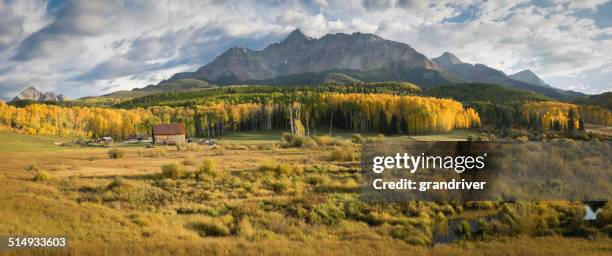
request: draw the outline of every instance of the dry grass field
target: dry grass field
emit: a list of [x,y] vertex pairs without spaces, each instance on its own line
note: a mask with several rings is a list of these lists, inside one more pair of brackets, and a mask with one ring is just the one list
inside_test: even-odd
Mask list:
[[[359,201],[359,144],[340,138],[321,138],[311,147],[283,147],[278,143],[280,135],[252,134],[231,136],[220,140],[220,145],[209,147],[193,144],[147,148],[143,145],[117,146],[106,148],[61,147],[52,144],[59,138],[36,138],[2,132],[0,140],[11,142],[0,147],[0,234],[39,235],[64,235],[70,238],[70,249],[27,250],[0,250],[0,255],[179,255],[186,254],[221,255],[440,255],[612,255],[612,240],[606,236],[598,235],[587,238],[569,238],[553,232],[544,236],[533,236],[525,232],[507,236],[466,239],[451,243],[437,243],[433,241],[441,225],[458,218],[475,219],[504,208],[501,203],[487,202],[476,206],[457,203],[412,202],[383,205],[370,205]],[[563,208],[563,214],[582,208],[580,204],[553,203],[537,207],[543,211]],[[114,159],[109,156],[109,149],[119,149],[121,156]],[[450,135],[443,135],[440,139],[448,139]]]

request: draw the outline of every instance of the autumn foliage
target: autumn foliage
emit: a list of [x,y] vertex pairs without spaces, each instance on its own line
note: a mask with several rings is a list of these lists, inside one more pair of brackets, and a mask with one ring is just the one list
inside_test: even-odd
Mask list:
[[297,131],[301,134],[309,135],[310,130],[321,126],[347,129],[363,132],[376,132],[409,134],[431,132],[443,132],[455,129],[468,128],[479,125],[480,119],[476,111],[470,108],[466,109],[458,101],[428,97],[385,94],[340,93],[305,94],[293,99],[279,98],[265,102],[244,102],[236,103],[231,100],[185,107],[154,106],[146,108],[122,109],[91,107],[65,107],[41,104],[33,104],[20,108],[0,102],[0,126],[5,130],[11,130],[29,134],[41,134],[85,137],[113,136],[120,139],[135,134],[147,134],[152,124],[163,123],[185,123],[187,135],[209,137],[231,132],[259,130],[270,131],[275,129]]
[[612,112],[603,108],[595,106],[591,106],[577,105],[568,103],[556,102],[529,102],[522,105],[521,112],[529,125],[533,127],[537,127],[546,130],[571,130],[579,128],[581,121],[589,123],[607,125],[612,125]]

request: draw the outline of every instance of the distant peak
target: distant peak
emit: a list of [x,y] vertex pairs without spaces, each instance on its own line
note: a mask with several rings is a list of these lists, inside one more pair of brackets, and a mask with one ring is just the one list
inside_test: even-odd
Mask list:
[[44,92],[44,93],[32,86],[29,86],[29,87],[20,92],[12,101],[21,100],[44,101],[60,101],[58,102],[64,101],[66,97],[62,95],[57,95],[52,92]]
[[307,41],[312,40],[312,38],[306,35],[299,29],[295,29],[285,38],[284,42],[294,42]]
[[449,60],[454,64],[458,64],[463,63],[457,56],[452,53],[448,52],[445,52],[440,56]]
[[524,69],[526,70],[523,70],[515,74],[522,74],[534,76],[538,77],[537,76],[534,72],[529,69]]
[[516,80],[531,84],[542,86],[549,86],[538,76],[532,71],[529,68],[508,76]]
[[453,54],[449,52],[444,52],[442,55],[436,58],[434,58],[431,60],[443,67],[445,67],[456,64],[460,64],[463,63],[458,57]]

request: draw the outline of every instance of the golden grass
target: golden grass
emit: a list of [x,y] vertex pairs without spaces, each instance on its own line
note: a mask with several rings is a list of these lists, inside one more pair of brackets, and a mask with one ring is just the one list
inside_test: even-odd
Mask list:
[[[335,147],[326,146],[318,148],[300,148],[252,147],[248,150],[218,147],[199,151],[177,151],[176,147],[124,147],[125,157],[117,159],[108,159],[108,149],[98,148],[67,149],[55,152],[3,152],[0,166],[0,234],[41,235],[67,235],[70,240],[70,250],[28,250],[0,251],[0,255],[274,255],[547,255],[611,255],[612,245],[610,238],[583,239],[554,236],[537,238],[530,237],[498,238],[485,242],[467,242],[429,247],[411,245],[405,241],[388,236],[384,227],[401,223],[418,227],[430,222],[420,214],[427,211],[445,211],[450,205],[439,206],[434,203],[413,203],[407,210],[393,206],[377,208],[368,218],[387,224],[375,225],[363,221],[336,216],[335,208],[345,203],[353,203],[358,189],[358,162],[329,162],[329,156]],[[213,160],[219,175],[200,178],[160,179],[161,166],[170,163],[181,164],[187,158],[200,163],[205,159]],[[230,234],[224,237],[203,236],[191,223],[207,222],[223,222]],[[477,216],[491,214],[495,209],[466,210],[453,216]],[[32,179],[37,170],[46,170],[54,178],[37,182]],[[284,167],[272,170],[259,167],[266,164]],[[185,167],[188,173],[196,173],[198,165]],[[359,145],[352,145],[350,150],[357,150]]]

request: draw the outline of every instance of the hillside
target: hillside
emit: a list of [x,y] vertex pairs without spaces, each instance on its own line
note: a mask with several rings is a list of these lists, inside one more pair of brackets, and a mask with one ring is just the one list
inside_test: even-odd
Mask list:
[[177,91],[194,89],[209,88],[215,86],[208,83],[208,82],[196,79],[180,79],[178,80],[167,80],[163,81],[156,85],[149,85],[143,88],[138,88],[132,90],[134,91],[160,92]]
[[114,107],[127,108],[157,106],[190,106],[202,104],[210,105],[215,103],[228,101],[235,102],[273,102],[279,99],[288,102],[294,97],[308,97],[308,95],[315,95],[325,93],[382,93],[400,95],[413,95],[421,93],[421,88],[413,84],[405,82],[396,82],[389,81],[385,82],[358,83],[344,84],[329,83],[324,85],[294,86],[252,86],[248,85],[236,86],[229,86],[214,88],[207,90],[170,92],[153,94],[121,102]]
[[448,97],[462,102],[487,101],[500,104],[521,102],[530,101],[549,101],[550,99],[536,93],[528,91],[510,88],[504,86],[492,84],[470,83],[463,84],[460,84],[430,88],[425,91],[425,94],[436,97]]
[[601,94],[578,97],[577,97],[573,99],[573,102],[577,104],[587,105],[591,105],[603,107],[609,109],[607,110],[612,110],[612,92],[606,92]]

